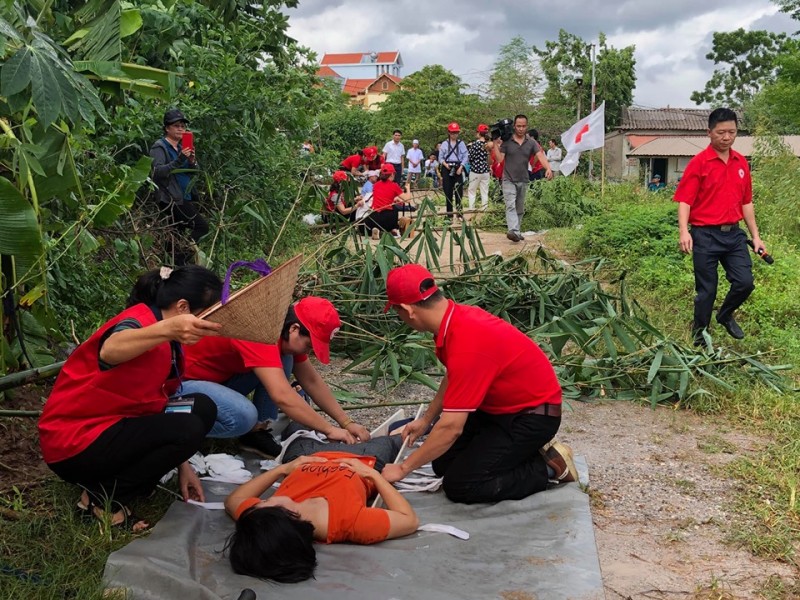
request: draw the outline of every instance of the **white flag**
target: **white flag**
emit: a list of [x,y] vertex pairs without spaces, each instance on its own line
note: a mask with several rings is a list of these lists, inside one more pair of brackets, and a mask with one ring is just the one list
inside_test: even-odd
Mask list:
[[573,125],[569,130],[562,134],[561,139],[567,153],[560,166],[560,171],[565,175],[571,174],[577,167],[581,151],[595,149],[603,147],[605,138],[604,119],[604,111],[605,101],[596,110]]

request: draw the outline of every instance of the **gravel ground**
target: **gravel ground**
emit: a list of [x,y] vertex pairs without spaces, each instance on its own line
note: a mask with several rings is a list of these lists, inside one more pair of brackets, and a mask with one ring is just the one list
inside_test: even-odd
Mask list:
[[[622,402],[576,403],[565,412],[559,437],[586,458],[589,468],[591,504],[599,557],[608,599],[745,599],[795,597],[767,595],[765,585],[780,578],[785,588],[800,585],[797,571],[790,565],[760,559],[723,541],[735,516],[730,505],[737,483],[723,476],[720,467],[741,456],[757,454],[761,441],[738,430],[718,418],[702,418],[688,411],[642,406]],[[326,381],[365,396],[363,402],[374,403],[430,400],[434,392],[417,384],[402,385],[392,392],[370,390],[368,384],[347,384],[355,377],[339,373],[348,361],[333,359],[330,366],[320,368]],[[351,416],[371,430],[395,411],[397,407],[351,410]],[[406,408],[407,415],[416,410],[415,406]]]

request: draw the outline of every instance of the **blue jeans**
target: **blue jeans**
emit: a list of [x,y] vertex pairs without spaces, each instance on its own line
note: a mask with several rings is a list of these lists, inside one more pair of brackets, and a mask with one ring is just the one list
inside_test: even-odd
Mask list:
[[[210,397],[217,406],[217,419],[207,437],[216,438],[229,438],[238,437],[252,430],[258,422],[278,419],[278,408],[256,376],[254,371],[235,375],[223,383],[195,380],[183,381],[180,394],[201,393]],[[288,379],[291,375],[295,358],[291,355],[281,355],[284,372]],[[252,391],[254,400],[246,398]]]

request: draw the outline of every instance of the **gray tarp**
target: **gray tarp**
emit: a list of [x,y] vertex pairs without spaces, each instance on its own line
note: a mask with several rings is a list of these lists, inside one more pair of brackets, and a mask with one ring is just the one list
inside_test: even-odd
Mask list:
[[[450,524],[471,533],[467,542],[446,534],[419,532],[404,539],[392,540],[373,546],[317,545],[318,564],[316,579],[297,584],[274,584],[234,574],[221,550],[234,525],[223,511],[211,511],[176,501],[147,537],[136,540],[110,556],[104,573],[108,587],[127,587],[133,600],[191,600],[236,600],[243,588],[255,589],[258,599],[315,600],[560,600],[601,600],[604,596],[587,495],[573,482],[519,501],[507,501],[491,505],[460,505],[449,502],[442,493],[418,493],[408,496],[423,523]],[[234,485],[215,483],[206,485],[207,501],[221,500]],[[578,463],[585,480],[585,462]]]

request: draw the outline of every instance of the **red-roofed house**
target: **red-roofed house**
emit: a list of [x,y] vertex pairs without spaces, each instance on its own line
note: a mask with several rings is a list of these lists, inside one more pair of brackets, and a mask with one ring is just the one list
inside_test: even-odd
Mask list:
[[355,53],[325,54],[322,59],[320,68],[317,72],[318,76],[336,80],[341,86],[342,92],[350,96],[354,104],[361,104],[364,108],[375,110],[388,95],[399,88],[400,73],[403,63],[398,51],[385,52]]

